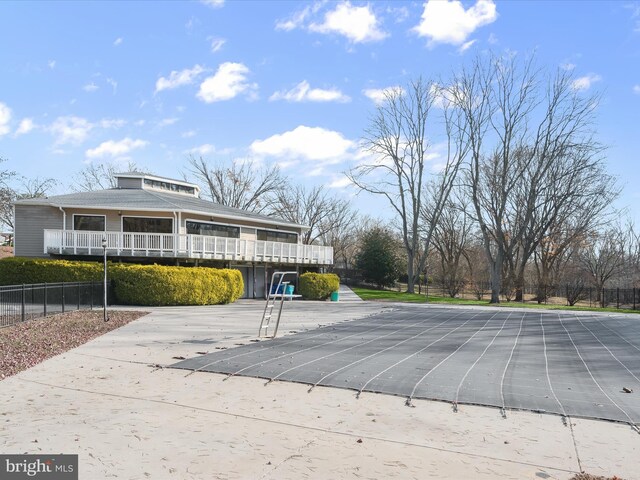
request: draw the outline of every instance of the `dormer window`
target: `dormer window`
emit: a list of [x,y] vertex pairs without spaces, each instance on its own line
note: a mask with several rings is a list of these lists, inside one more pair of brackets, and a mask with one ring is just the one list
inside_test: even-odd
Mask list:
[[191,195],[195,195],[196,190],[195,187],[168,182],[145,178],[144,181],[144,185],[151,188],[163,190],[167,190],[175,192],[188,194]]
[[135,189],[156,190],[198,197],[200,190],[198,186],[184,181],[171,179],[148,174],[134,172],[115,174],[117,181],[117,188],[122,189]]

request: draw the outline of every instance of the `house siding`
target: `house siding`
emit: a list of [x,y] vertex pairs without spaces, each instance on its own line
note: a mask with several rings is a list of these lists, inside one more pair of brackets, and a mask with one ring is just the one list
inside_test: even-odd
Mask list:
[[138,189],[142,188],[143,179],[139,178],[128,178],[118,177],[118,188],[129,189]]
[[59,209],[49,206],[41,206],[15,205],[15,256],[42,257],[48,256],[44,252],[44,229],[63,229],[63,214]]

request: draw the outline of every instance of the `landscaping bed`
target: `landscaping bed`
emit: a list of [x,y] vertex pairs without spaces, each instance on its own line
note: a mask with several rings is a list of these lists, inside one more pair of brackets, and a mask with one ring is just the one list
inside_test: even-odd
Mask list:
[[134,311],[109,311],[109,321],[104,323],[102,310],[86,311],[80,310],[28,321],[0,329],[0,380],[27,369],[49,358],[81,345],[92,339],[124,325],[145,315],[148,312]]

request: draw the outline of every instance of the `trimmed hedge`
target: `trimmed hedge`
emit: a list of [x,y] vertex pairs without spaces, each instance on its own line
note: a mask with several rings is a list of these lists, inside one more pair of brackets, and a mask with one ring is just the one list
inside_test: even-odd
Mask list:
[[308,272],[300,275],[299,282],[299,286],[300,292],[304,299],[317,300],[326,300],[330,296],[332,292],[339,290],[339,286],[340,280],[338,276],[334,274],[324,274]]
[[[39,283],[75,282],[82,281],[101,281],[103,274],[102,264],[95,262],[87,262],[16,257],[8,257],[0,261],[0,285],[13,285]],[[113,268],[111,263],[108,268]]]
[[[244,291],[244,286],[241,272],[233,269],[217,269],[201,267],[182,267],[151,265],[121,264],[108,263],[108,276],[115,286],[115,297],[117,302],[123,304],[148,305],[205,305],[229,303],[241,297]],[[43,259],[32,259],[15,257],[0,260],[0,284],[46,283],[86,281],[101,281],[103,273],[101,263]]]
[[197,267],[185,267],[130,265],[117,264],[112,267],[112,275],[115,285],[115,295],[119,302],[126,304],[151,305],[202,305],[221,304],[233,302],[241,296],[244,290],[242,275],[238,270]]

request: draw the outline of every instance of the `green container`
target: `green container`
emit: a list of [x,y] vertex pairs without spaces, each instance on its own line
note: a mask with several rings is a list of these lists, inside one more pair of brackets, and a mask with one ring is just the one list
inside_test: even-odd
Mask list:
[[339,301],[339,293],[338,291],[334,291],[333,293],[332,291],[330,298],[332,302],[336,302]]

